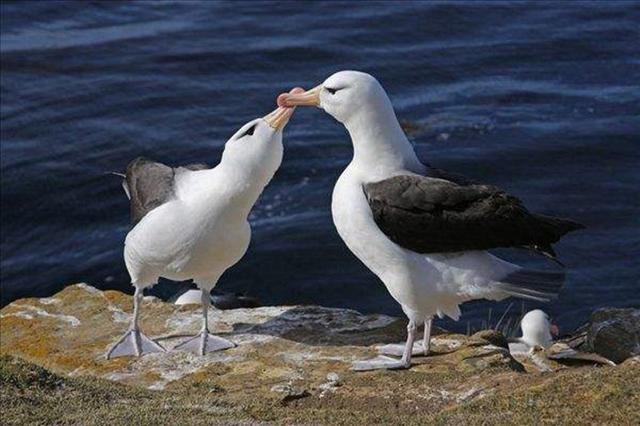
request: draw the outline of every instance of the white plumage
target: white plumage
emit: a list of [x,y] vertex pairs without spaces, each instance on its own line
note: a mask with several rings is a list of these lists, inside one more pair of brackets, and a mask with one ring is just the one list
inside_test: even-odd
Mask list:
[[528,312],[522,318],[520,324],[522,332],[522,336],[514,339],[510,339],[509,346],[510,353],[530,353],[535,347],[548,348],[553,342],[552,332],[557,334],[557,327],[551,323],[548,315],[542,310],[537,309]]
[[[391,104],[384,90],[374,77],[357,71],[343,71],[330,76],[323,84],[303,94],[282,94],[278,99],[279,105],[294,106],[299,105],[318,106],[342,123],[348,131],[354,148],[353,159],[336,182],[332,199],[332,215],[337,231],[348,247],[369,269],[378,276],[409,318],[407,345],[394,349],[385,346],[386,354],[403,355],[401,361],[382,356],[370,361],[361,361],[354,364],[354,369],[391,368],[405,368],[409,366],[417,325],[425,322],[424,352],[428,354],[431,320],[434,315],[447,315],[457,320],[460,314],[459,304],[474,299],[500,300],[512,294],[499,281],[522,268],[498,258],[484,250],[422,254],[405,248],[393,241],[380,228],[374,219],[371,205],[363,188],[368,184],[403,175],[425,176],[428,168],[420,162],[398,122]],[[528,296],[536,297],[536,291],[524,290]]]
[[251,236],[251,229],[247,219],[252,207],[281,164],[283,154],[282,131],[292,113],[291,108],[280,108],[267,116],[247,123],[227,141],[220,164],[211,169],[182,167],[174,169],[161,164],[139,159],[131,163],[127,171],[126,182],[132,205],[132,216],[141,218],[125,239],[124,258],[132,283],[136,288],[134,300],[134,317],[129,331],[108,352],[107,357],[134,355],[165,350],[141,332],[138,323],[140,304],[143,289],[154,285],[160,277],[181,281],[191,279],[202,290],[203,324],[201,333],[176,348],[203,353],[233,347],[234,343],[209,334],[207,322],[207,313],[210,302],[209,294],[224,271],[239,261],[247,250]]

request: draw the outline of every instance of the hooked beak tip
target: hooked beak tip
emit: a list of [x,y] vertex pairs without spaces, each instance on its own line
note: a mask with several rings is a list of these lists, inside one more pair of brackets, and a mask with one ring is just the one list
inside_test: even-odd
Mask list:
[[[277,108],[266,116],[265,115],[264,120],[273,128],[277,130],[282,130],[286,125],[293,114],[295,107],[290,107],[282,105],[278,101],[278,108]],[[303,93],[305,89],[297,87],[288,92],[292,94]]]
[[289,95],[288,93],[281,93],[277,98],[277,105],[280,107],[288,107],[289,105],[287,103]]
[[288,93],[283,93],[278,96],[277,101],[278,106],[283,107],[306,106],[320,106],[320,94],[321,86],[316,86],[316,87],[305,92],[300,92],[301,88],[296,88]]

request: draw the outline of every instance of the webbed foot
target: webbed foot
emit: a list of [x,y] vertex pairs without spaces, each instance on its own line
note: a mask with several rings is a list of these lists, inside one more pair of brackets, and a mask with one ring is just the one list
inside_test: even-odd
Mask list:
[[228,349],[236,346],[233,342],[211,334],[207,331],[202,331],[201,333],[176,346],[174,349],[176,350],[192,352],[200,355],[204,355],[207,353]]
[[359,371],[365,371],[383,369],[393,370],[400,369],[406,369],[410,367],[410,362],[400,359],[400,360],[382,355],[368,360],[362,360],[356,361],[352,363],[352,370]]
[[[382,355],[394,356],[403,357],[406,344],[402,343],[400,344],[385,344],[387,345],[375,346],[378,353]],[[425,348],[421,340],[414,343],[412,350],[412,356],[424,356],[428,355],[428,348]]]
[[106,355],[107,360],[108,359],[127,356],[140,356],[147,353],[165,352],[166,350],[160,345],[153,340],[142,333],[138,330],[129,330],[110,348]]

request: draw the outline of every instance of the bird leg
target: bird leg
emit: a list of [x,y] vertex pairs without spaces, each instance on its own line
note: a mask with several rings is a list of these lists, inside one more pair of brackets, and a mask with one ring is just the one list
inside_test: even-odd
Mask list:
[[165,352],[164,348],[141,332],[139,328],[139,321],[140,305],[143,297],[142,290],[136,287],[134,298],[134,312],[131,324],[128,330],[109,350],[106,355],[107,359],[126,356],[140,356],[145,353]]
[[417,326],[413,320],[410,320],[407,326],[407,339],[405,349],[401,361],[402,365],[398,368],[410,368],[411,360],[415,338],[416,336]]
[[414,344],[416,335],[417,327],[414,321],[410,319],[407,329],[407,338],[402,355],[400,360],[383,355],[380,355],[375,358],[367,360],[355,361],[352,365],[352,369],[358,371],[365,371],[379,369],[405,369],[410,367],[412,354],[414,349]]
[[213,335],[209,332],[208,325],[208,310],[210,306],[210,292],[201,288],[201,297],[203,320],[201,332],[197,335],[176,346],[175,349],[178,350],[193,352],[202,356],[207,353],[231,348],[236,346],[233,342]]
[[432,323],[433,319],[430,317],[426,319],[425,318],[424,327],[424,332],[423,339],[422,343],[424,356],[428,356],[430,352],[430,339],[431,335]]
[[[432,318],[427,318],[424,323],[424,337],[422,341],[415,342],[415,343],[412,349],[412,356],[428,356],[430,349],[430,339]],[[376,347],[378,353],[382,355],[403,357],[406,346],[403,342],[398,344],[388,344]]]

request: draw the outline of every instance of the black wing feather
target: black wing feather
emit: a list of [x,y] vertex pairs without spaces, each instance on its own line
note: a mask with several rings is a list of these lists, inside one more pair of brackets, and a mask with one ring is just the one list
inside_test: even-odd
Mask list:
[[377,225],[391,240],[405,248],[421,253],[435,253],[480,250],[502,247],[538,247],[545,248],[558,241],[565,233],[584,227],[576,222],[533,214],[526,209],[520,200],[494,186],[475,184],[467,180],[460,184],[444,179],[445,173],[440,173],[437,178],[412,175],[403,175],[364,185],[364,190]]

